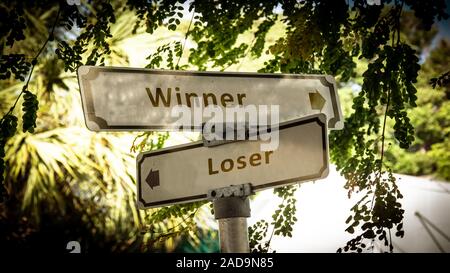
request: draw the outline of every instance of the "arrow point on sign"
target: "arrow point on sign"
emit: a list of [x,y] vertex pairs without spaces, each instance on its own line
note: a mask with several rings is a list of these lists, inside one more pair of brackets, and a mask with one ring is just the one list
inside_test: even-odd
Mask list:
[[146,179],[147,184],[152,188],[160,185],[159,176],[159,171],[157,170],[154,171],[151,169]]
[[311,105],[311,108],[314,110],[318,110],[322,111],[326,101],[324,97],[316,90],[314,93],[309,93],[309,97]]

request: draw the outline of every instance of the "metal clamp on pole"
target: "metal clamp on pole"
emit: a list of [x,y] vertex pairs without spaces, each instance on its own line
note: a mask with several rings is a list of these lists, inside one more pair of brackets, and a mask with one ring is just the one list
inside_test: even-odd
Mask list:
[[248,253],[249,249],[247,223],[247,218],[250,217],[250,205],[248,197],[249,195],[253,194],[251,184],[245,184],[241,185],[233,186],[211,190],[208,193],[208,198],[214,202],[214,215],[219,223],[219,233],[221,249],[221,253]]

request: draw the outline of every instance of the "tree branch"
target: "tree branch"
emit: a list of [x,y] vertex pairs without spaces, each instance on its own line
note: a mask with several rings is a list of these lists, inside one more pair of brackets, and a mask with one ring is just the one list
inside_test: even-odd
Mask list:
[[40,55],[43,51],[50,40],[53,40],[54,35],[54,31],[58,22],[61,10],[61,6],[59,5],[57,13],[55,20],[48,37],[35,56],[32,60],[32,66],[26,82],[18,96],[15,101],[13,105],[9,110],[2,118],[0,121],[0,125],[4,118],[12,112],[15,108],[19,100],[22,95],[28,88],[29,83],[31,79],[34,69],[37,63],[37,60]]

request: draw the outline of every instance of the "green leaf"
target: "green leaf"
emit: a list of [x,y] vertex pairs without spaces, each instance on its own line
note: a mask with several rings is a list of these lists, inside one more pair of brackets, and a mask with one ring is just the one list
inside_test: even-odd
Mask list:
[[3,121],[1,123],[1,134],[0,136],[3,141],[6,142],[6,140],[14,135],[16,131],[17,125],[17,121],[18,121],[17,117],[11,114],[7,114],[7,115],[3,117]]
[[37,111],[39,107],[39,103],[37,99],[36,95],[32,94],[30,91],[26,90],[23,97],[24,99],[22,106],[23,114],[23,132],[28,132],[33,133],[36,126],[36,123]]
[[355,233],[354,232],[354,228],[351,226],[349,227],[345,230],[351,234]]
[[352,215],[350,215],[345,222],[347,224],[351,221],[352,217]]
[[367,239],[371,239],[375,238],[375,234],[373,230],[371,229],[368,230],[363,233],[363,237]]

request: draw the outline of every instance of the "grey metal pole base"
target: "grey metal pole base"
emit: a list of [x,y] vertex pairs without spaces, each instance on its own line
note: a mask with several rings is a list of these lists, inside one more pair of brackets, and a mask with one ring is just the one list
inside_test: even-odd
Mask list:
[[247,219],[244,217],[237,217],[233,218],[226,218],[218,220],[219,224],[219,232],[221,251],[223,253],[249,253],[248,233],[247,228]]
[[250,217],[250,206],[248,197],[239,197],[233,196],[231,197],[223,197],[214,200],[214,211],[215,217],[219,222],[219,233],[221,249],[221,253],[248,253],[249,249],[247,223],[247,217]]

